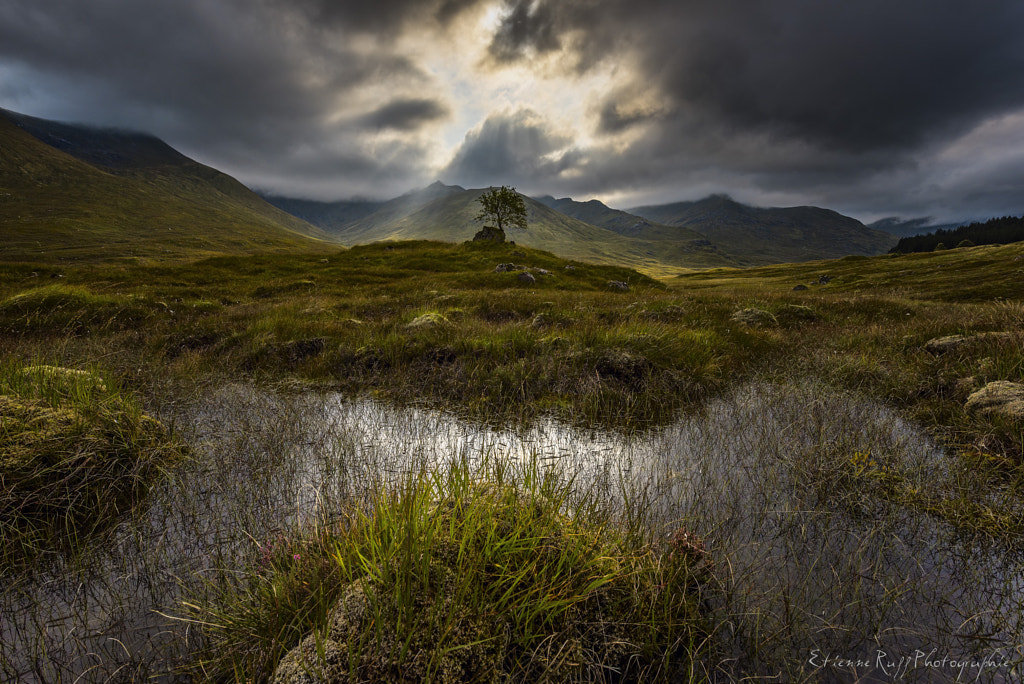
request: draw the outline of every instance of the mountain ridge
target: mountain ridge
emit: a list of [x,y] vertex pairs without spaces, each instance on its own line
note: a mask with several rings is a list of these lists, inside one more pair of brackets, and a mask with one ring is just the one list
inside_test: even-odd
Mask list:
[[[4,235],[0,258],[7,260],[87,260],[117,258],[178,259],[215,254],[324,248],[330,242],[326,232],[270,206],[232,177],[191,160],[153,136],[51,122],[0,110],[0,213],[0,226]],[[131,157],[133,145],[139,154]]]
[[870,228],[857,220],[843,215],[833,210],[810,206],[763,208],[742,204],[725,195],[712,195],[700,200],[634,207],[627,212],[667,225],[689,228],[703,235],[714,244],[727,244],[731,253],[760,264],[833,258],[851,255],[873,255],[883,253],[896,243],[896,238],[888,233]]

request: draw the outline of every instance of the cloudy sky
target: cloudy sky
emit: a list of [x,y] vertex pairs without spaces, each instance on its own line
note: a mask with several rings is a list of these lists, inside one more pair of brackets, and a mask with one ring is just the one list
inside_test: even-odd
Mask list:
[[299,0],[5,0],[0,6],[0,107],[47,118],[151,131],[190,156],[230,173],[253,187],[315,199],[387,198],[437,179],[470,187],[505,184],[530,194],[598,198],[616,207],[697,198],[718,191],[764,207],[816,203],[867,221],[891,215],[949,220],[1024,212],[1024,2],[1017,0]]

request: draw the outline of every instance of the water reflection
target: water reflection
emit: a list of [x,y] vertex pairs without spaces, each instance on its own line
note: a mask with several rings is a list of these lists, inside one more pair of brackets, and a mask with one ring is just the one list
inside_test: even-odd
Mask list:
[[[339,515],[346,500],[362,493],[369,482],[395,481],[409,472],[456,460],[514,459],[553,468],[581,486],[596,487],[610,500],[644,495],[667,532],[683,525],[706,538],[719,570],[720,585],[707,603],[715,625],[715,657],[704,663],[708,678],[729,681],[752,676],[791,681],[1017,681],[1017,673],[1007,664],[958,670],[934,662],[996,656],[1017,663],[1024,638],[1021,606],[1024,572],[1020,555],[994,543],[962,538],[936,519],[871,498],[852,508],[839,500],[849,492],[829,489],[829,466],[866,452],[926,486],[940,487],[956,464],[920,431],[876,403],[822,389],[756,385],[744,388],[661,430],[634,436],[573,428],[550,421],[525,429],[496,429],[469,423],[437,411],[393,407],[331,395],[281,397],[233,385],[175,415],[196,457],[158,488],[146,513],[122,526],[117,541],[84,563],[56,567],[8,585],[0,602],[0,675],[22,681],[105,681],[115,676],[131,679],[163,674],[188,652],[192,626],[160,615],[175,614],[182,591],[197,592],[214,568],[241,568],[259,544],[289,524]],[[912,670],[903,664],[920,652]]]

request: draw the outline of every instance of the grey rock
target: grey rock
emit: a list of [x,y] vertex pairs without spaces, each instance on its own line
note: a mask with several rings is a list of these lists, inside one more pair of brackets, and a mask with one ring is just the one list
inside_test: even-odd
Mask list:
[[504,243],[506,240],[506,234],[502,229],[490,226],[484,226],[481,230],[476,233],[472,239],[472,241],[486,241],[498,243]]
[[631,290],[629,284],[625,282],[612,280],[613,281],[608,281],[607,286],[610,290],[624,292]]
[[532,284],[536,283],[536,277],[532,274],[525,271],[520,273],[517,277],[518,281],[525,284]]
[[969,412],[985,416],[999,417],[1015,421],[1024,421],[1024,384],[1015,382],[1003,381],[995,381],[987,384],[979,390],[974,392],[969,396],[964,408]]
[[356,582],[346,589],[341,599],[330,612],[327,633],[319,639],[319,653],[317,636],[311,634],[282,658],[276,669],[272,680],[273,684],[322,684],[326,682],[350,682],[348,641],[357,635],[362,625],[372,617],[369,598],[362,582]]
[[797,285],[793,287],[793,291],[805,291],[809,289],[806,285],[800,284]]

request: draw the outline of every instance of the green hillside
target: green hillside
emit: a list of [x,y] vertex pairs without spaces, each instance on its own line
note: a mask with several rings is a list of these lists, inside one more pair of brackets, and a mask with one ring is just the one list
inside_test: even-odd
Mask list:
[[[642,239],[623,235],[577,219],[555,210],[532,198],[523,197],[527,208],[529,228],[525,231],[514,229],[508,232],[507,238],[519,244],[552,252],[563,257],[607,264],[621,264],[654,273],[665,273],[684,268],[740,265],[727,256],[721,254],[701,238],[691,239],[691,233],[685,232],[682,239],[668,240]],[[361,244],[383,240],[432,240],[459,242],[471,239],[481,226],[476,217],[481,209],[478,200],[484,189],[465,190],[457,187],[434,184],[428,188],[388,202],[378,211],[350,225],[335,235],[346,245]],[[417,201],[432,195],[436,197],[424,204]],[[676,234],[680,229],[670,228]]]
[[[0,259],[41,261],[94,260],[125,258],[172,260],[210,255],[321,249],[330,239],[323,231],[270,205],[229,176],[192,161],[152,136],[89,129],[59,124],[0,112],[0,229],[4,238],[0,247]],[[62,150],[44,141],[48,138],[66,148]]]
[[808,206],[785,208],[759,208],[741,204],[721,195],[715,195],[696,202],[685,202],[632,208],[629,212],[655,222],[692,229],[717,245],[728,245],[729,252],[746,263],[759,264],[794,262],[841,257],[849,255],[873,255],[885,252],[897,242],[891,234],[869,228],[858,221],[830,210]]

